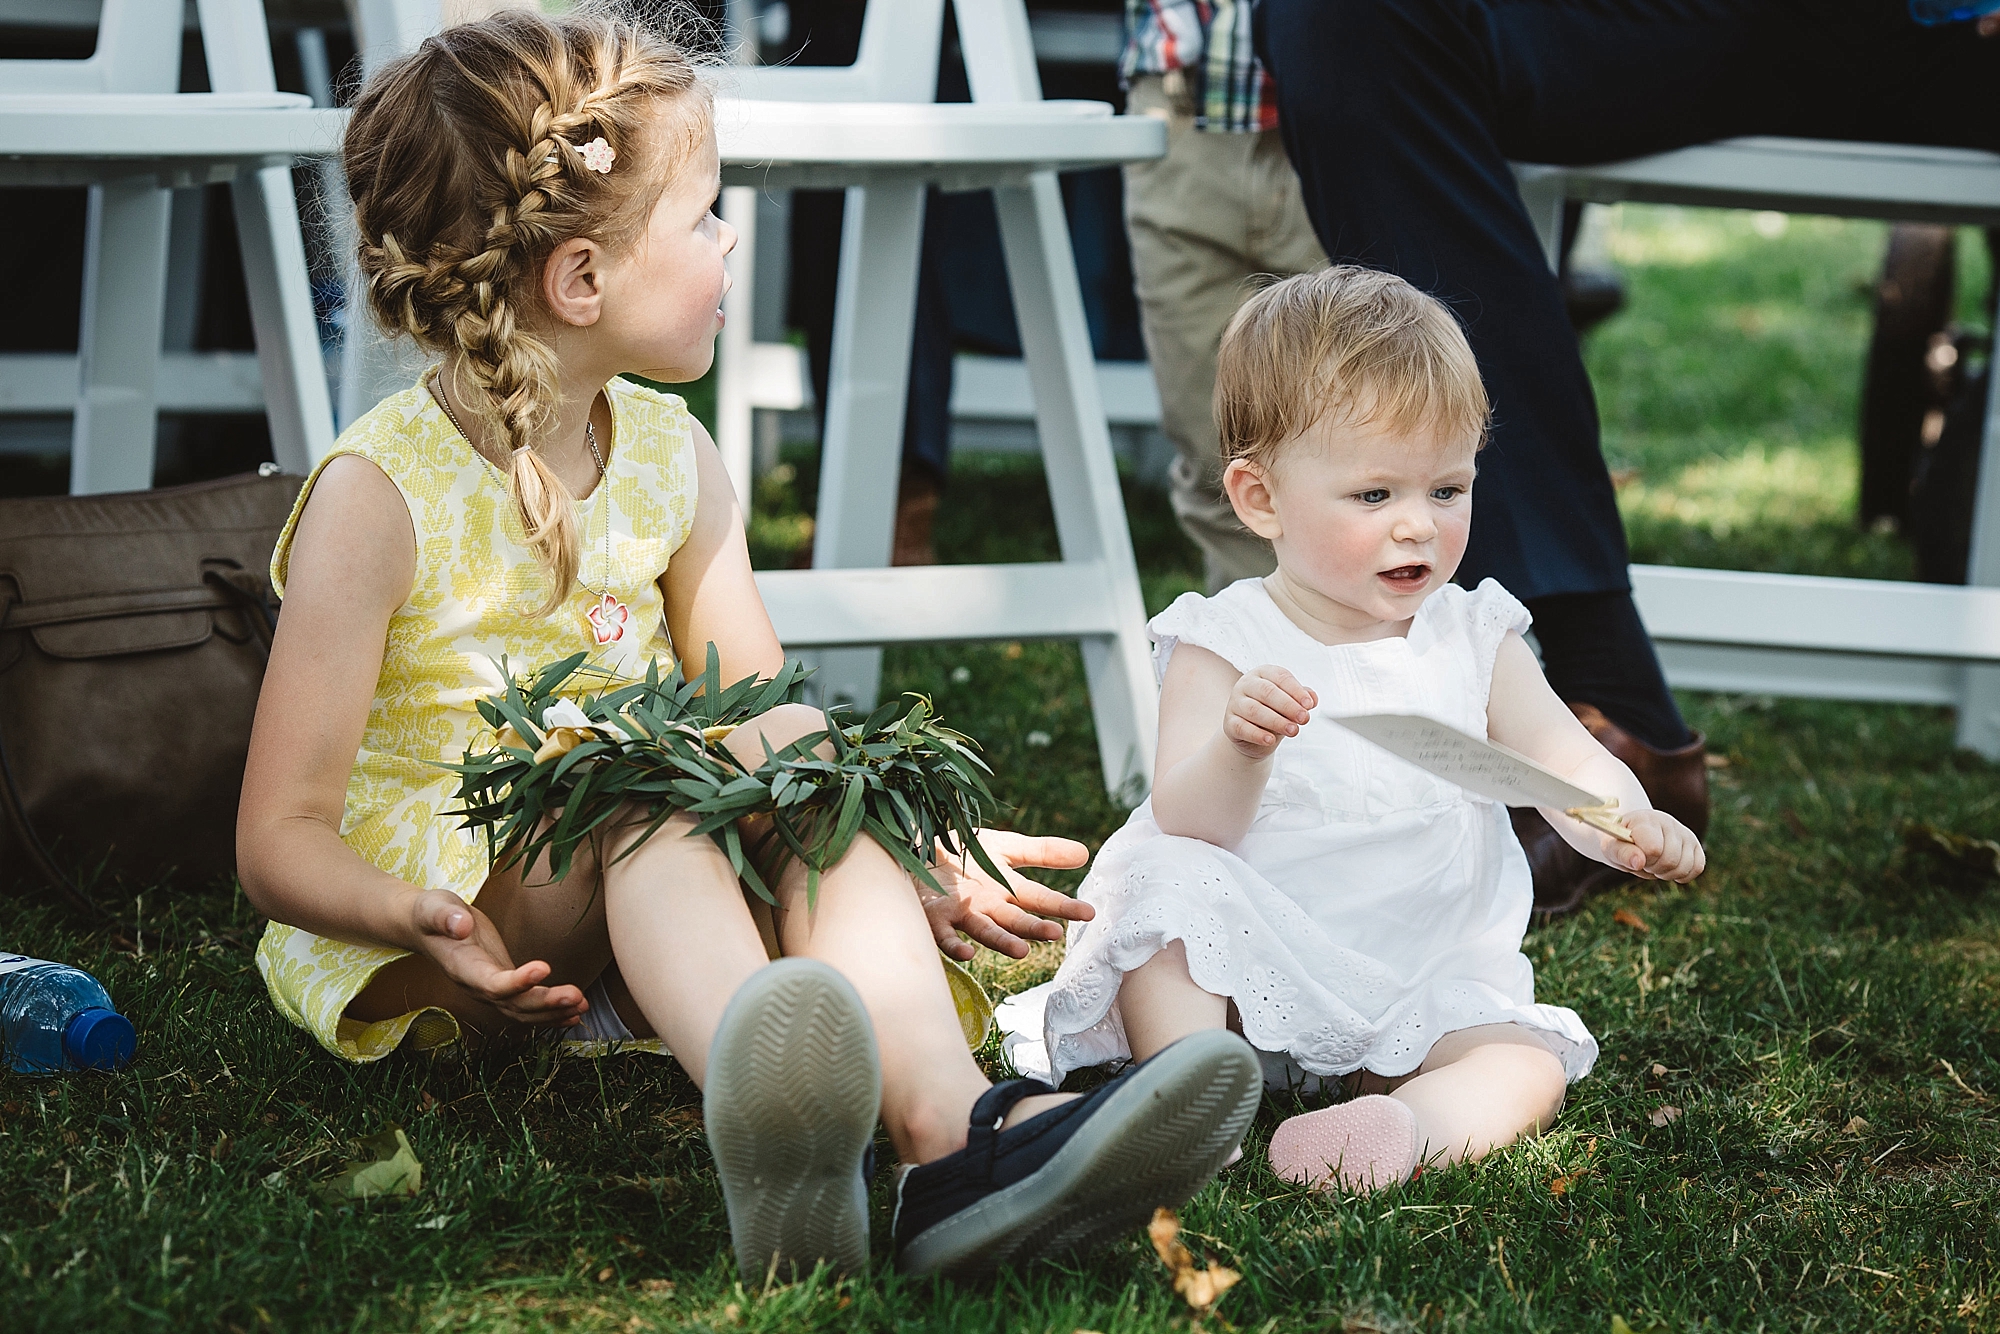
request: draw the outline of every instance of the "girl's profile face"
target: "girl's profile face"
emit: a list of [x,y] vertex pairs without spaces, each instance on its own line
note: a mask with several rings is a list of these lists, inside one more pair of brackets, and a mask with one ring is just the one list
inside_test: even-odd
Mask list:
[[711,211],[720,189],[718,150],[712,125],[654,206],[646,228],[627,254],[613,264],[614,281],[600,321],[637,374],[667,383],[698,380],[713,363],[715,338],[723,322],[721,302],[731,283],[723,261],[736,243],[737,233]]
[[1413,432],[1320,423],[1289,445],[1269,475],[1268,494],[1276,531],[1271,535],[1279,564],[1290,579],[1328,600],[1325,612],[1360,629],[1366,622],[1400,622],[1411,618],[1426,596],[1451,579],[1464,555],[1469,533],[1476,441],[1442,437],[1428,426]]

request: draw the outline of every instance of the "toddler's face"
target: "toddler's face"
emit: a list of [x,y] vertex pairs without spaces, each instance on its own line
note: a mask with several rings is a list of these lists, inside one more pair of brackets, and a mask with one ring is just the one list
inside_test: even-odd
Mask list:
[[601,320],[603,330],[617,341],[630,369],[650,379],[673,383],[696,380],[708,370],[714,358],[714,340],[722,325],[721,302],[731,283],[723,259],[736,245],[737,232],[710,211],[720,187],[718,150],[712,127],[656,204],[646,229],[628,253],[614,262],[610,290],[618,299],[607,300]]
[[1442,437],[1429,427],[1413,432],[1320,423],[1287,447],[1268,476],[1271,534],[1279,563],[1290,580],[1328,601],[1319,614],[1359,629],[1367,622],[1397,622],[1411,618],[1425,597],[1451,578],[1464,555],[1469,531],[1477,441]]

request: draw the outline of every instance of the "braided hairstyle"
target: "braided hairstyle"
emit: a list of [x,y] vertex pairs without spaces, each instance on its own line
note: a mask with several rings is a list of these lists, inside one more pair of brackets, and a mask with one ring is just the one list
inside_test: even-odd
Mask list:
[[[552,347],[533,331],[546,311],[540,293],[541,266],[559,243],[585,235],[616,251],[636,240],[675,170],[707,135],[713,105],[686,53],[630,22],[592,15],[549,16],[515,9],[435,35],[370,78],[355,103],[342,151],[360,237],[359,263],[377,321],[454,361],[453,395],[477,414],[509,459],[509,479],[531,549],[551,584],[539,615],[551,613],[569,595],[580,561],[573,497],[535,447],[558,406],[558,363]],[[616,166],[608,174],[589,169],[579,149],[601,136],[614,149]]]

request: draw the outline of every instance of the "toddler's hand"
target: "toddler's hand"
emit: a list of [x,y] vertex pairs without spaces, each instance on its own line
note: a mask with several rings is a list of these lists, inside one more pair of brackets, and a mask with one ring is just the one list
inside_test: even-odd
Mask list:
[[1610,862],[1641,878],[1686,883],[1700,875],[1705,866],[1705,852],[1699,840],[1684,824],[1664,812],[1648,809],[1623,813],[1620,817],[1632,834],[1635,843],[1628,844],[1606,837]]
[[419,895],[411,907],[422,948],[454,983],[476,998],[490,1004],[512,1021],[531,1026],[574,1026],[588,1007],[581,990],[573,985],[545,986],[551,967],[539,959],[515,967],[498,930],[485,914],[447,890],[430,890]]
[[1297,735],[1317,703],[1316,695],[1282,667],[1265,665],[1244,674],[1231,690],[1223,724],[1223,734],[1242,755],[1257,762],[1269,757],[1284,738]]

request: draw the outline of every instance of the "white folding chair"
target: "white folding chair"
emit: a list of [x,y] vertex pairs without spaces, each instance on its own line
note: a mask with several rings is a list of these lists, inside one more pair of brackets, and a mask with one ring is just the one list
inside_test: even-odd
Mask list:
[[312,118],[310,99],[277,93],[259,0],[197,0],[213,94],[176,96],[182,7],[171,0],[104,0],[96,52],[83,61],[0,61],[0,184],[90,184],[90,197],[71,465],[71,490],[76,494],[149,488],[152,482],[172,188],[230,180],[275,459],[289,470],[303,470],[331,447],[332,419],[288,161],[299,152],[322,149],[328,122]]
[[[731,219],[753,217],[756,187],[846,185],[829,399],[825,411],[813,570],[764,572],[759,582],[787,647],[817,649],[829,694],[867,704],[879,688],[879,649],[844,646],[935,640],[1076,638],[1084,655],[1105,782],[1112,791],[1143,792],[1154,761],[1156,699],[1142,601],[1056,171],[1155,157],[1164,150],[1164,127],[1146,118],[1112,117],[1102,104],[1043,103],[1025,7],[1017,0],[956,0],[955,14],[973,97],[971,104],[933,104],[944,0],[871,0],[853,68],[731,69],[718,112]],[[1051,564],[889,569],[926,188],[992,188],[1063,558]],[[748,495],[749,253],[739,244],[734,338],[723,349],[719,396],[730,470]]]
[[[1958,744],[2000,759],[2000,374],[1990,378],[1968,587],[1633,566],[1635,595],[1671,682],[1688,688],[1953,705],[1959,710]],[[1562,205],[1568,199],[1607,203],[1628,200],[2000,226],[2000,154],[1947,148],[1749,136],[1591,168],[1517,165],[1522,194],[1553,267],[1559,259]]]

